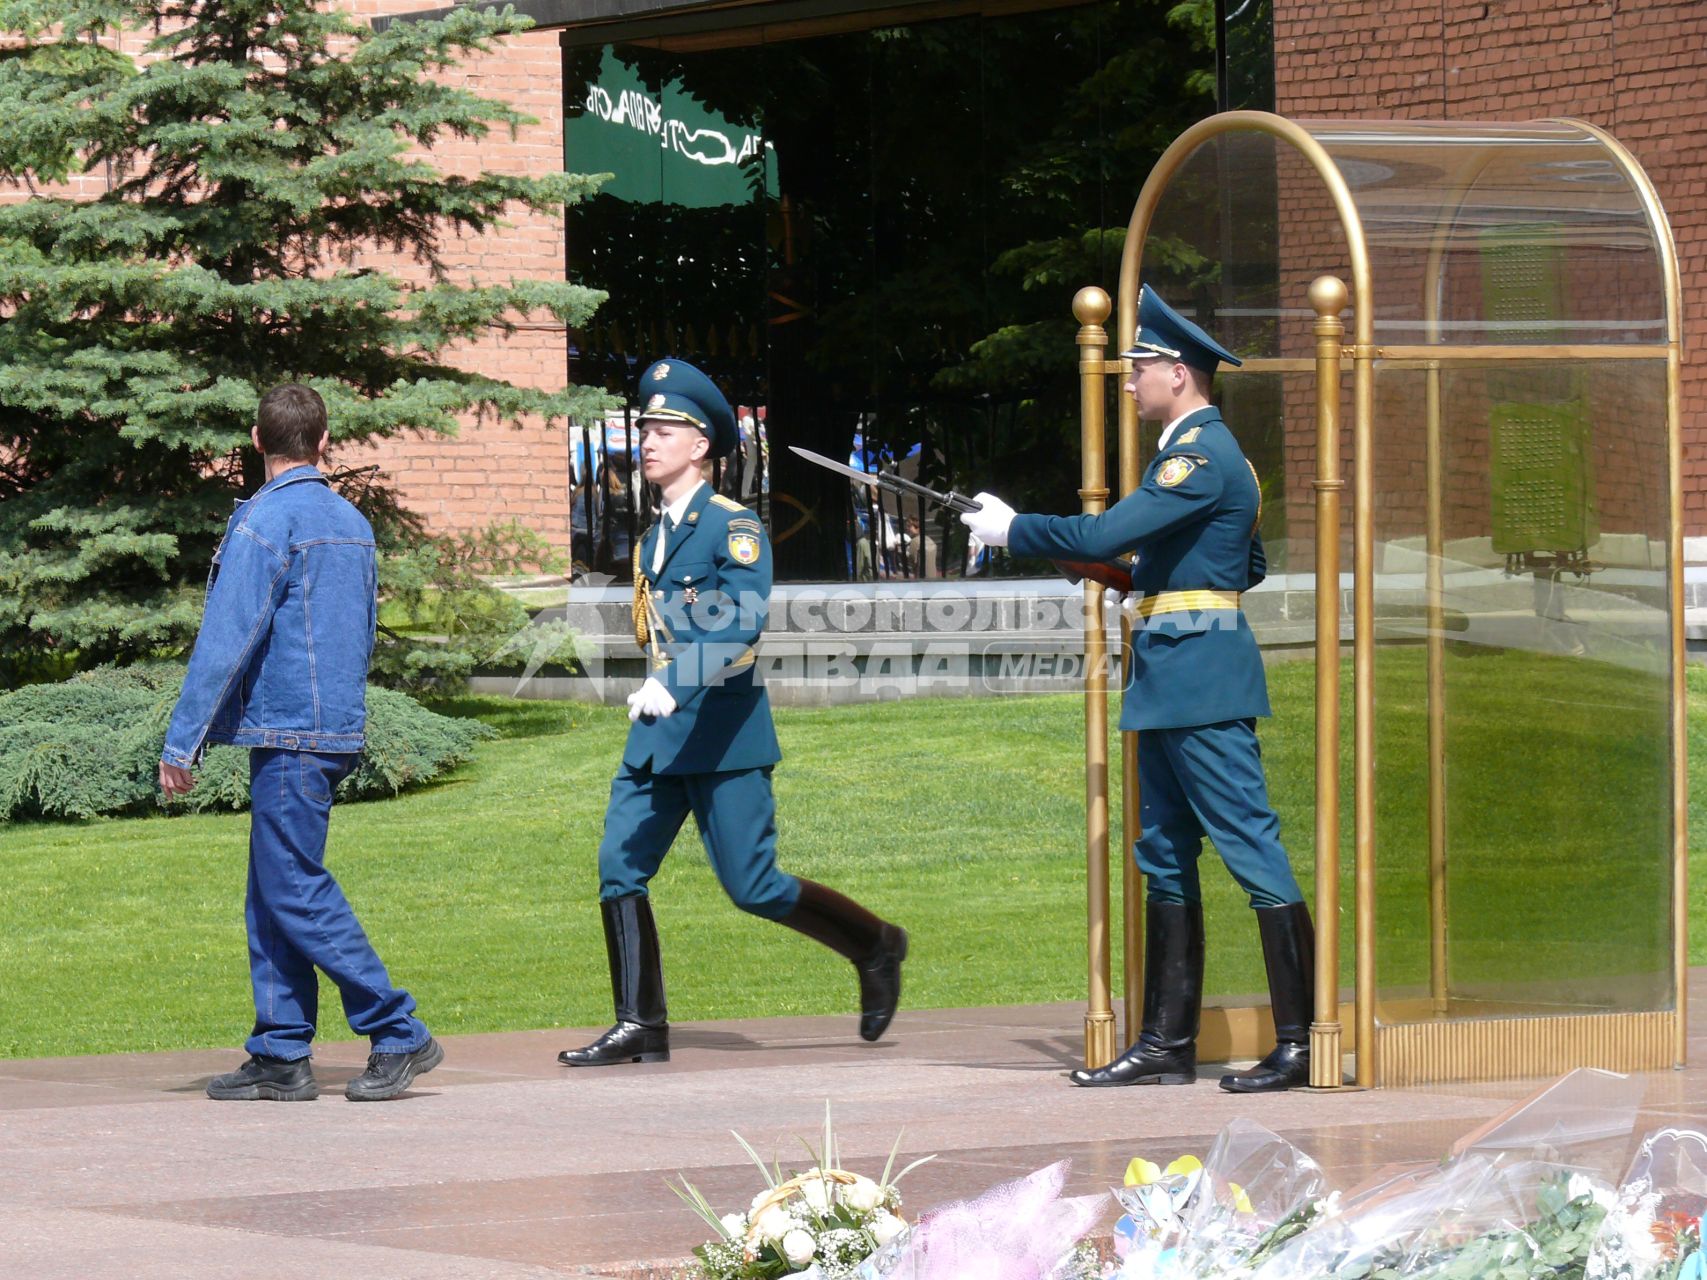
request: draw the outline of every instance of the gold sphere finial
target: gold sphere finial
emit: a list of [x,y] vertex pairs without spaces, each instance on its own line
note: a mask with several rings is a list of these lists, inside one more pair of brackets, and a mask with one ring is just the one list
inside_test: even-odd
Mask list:
[[1081,325],[1102,325],[1107,319],[1113,307],[1110,298],[1105,290],[1096,286],[1088,286],[1078,291],[1074,297],[1072,307],[1074,315]]
[[1335,275],[1318,276],[1308,287],[1308,296],[1311,305],[1318,315],[1338,315],[1345,310],[1349,302],[1349,291],[1344,282]]

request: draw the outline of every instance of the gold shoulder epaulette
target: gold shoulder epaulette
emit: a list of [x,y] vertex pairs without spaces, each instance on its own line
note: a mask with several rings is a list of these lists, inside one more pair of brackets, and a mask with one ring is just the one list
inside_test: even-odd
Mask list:
[[728,511],[744,511],[745,509],[741,504],[721,494],[715,494],[710,499],[711,503]]

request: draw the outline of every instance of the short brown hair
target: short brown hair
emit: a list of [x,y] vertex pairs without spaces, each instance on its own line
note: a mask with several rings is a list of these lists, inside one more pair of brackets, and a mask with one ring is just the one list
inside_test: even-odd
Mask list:
[[265,454],[287,459],[316,460],[319,455],[319,444],[328,427],[327,411],[320,395],[310,387],[299,383],[285,383],[271,389],[261,398],[257,412],[256,427],[261,450]]

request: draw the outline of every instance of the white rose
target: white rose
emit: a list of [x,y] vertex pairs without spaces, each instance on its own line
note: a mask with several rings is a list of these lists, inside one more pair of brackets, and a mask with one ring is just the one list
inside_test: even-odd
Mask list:
[[797,1266],[802,1266],[813,1259],[816,1249],[815,1242],[809,1233],[801,1229],[793,1229],[786,1232],[781,1241],[782,1250],[789,1262]]
[[805,1182],[800,1188],[802,1198],[813,1211],[821,1215],[828,1211],[832,1202],[832,1191],[830,1185],[821,1176]]
[[720,1222],[726,1237],[733,1240],[742,1237],[746,1231],[747,1221],[744,1215],[737,1213],[730,1213],[722,1216]]
[[859,1212],[867,1212],[877,1209],[886,1199],[883,1189],[870,1179],[863,1177],[857,1177],[854,1183],[841,1189],[841,1199],[848,1206]]
[[780,1240],[785,1234],[798,1225],[795,1219],[780,1206],[773,1204],[762,1211],[752,1221],[752,1227],[761,1240],[770,1241]]
[[872,1218],[869,1224],[869,1228],[879,1247],[886,1245],[898,1236],[904,1228],[904,1224],[899,1218],[885,1210],[879,1210]]

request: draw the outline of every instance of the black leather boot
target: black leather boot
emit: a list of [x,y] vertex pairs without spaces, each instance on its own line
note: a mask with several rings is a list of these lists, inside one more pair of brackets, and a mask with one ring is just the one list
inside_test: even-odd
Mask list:
[[1087,1088],[1153,1084],[1180,1085],[1193,1083],[1196,1078],[1195,1042],[1199,1029],[1205,948],[1201,903],[1175,903],[1151,900],[1146,905],[1145,983],[1143,1025],[1139,1038],[1115,1061],[1097,1070],[1074,1070],[1069,1077],[1073,1083]]
[[1300,902],[1283,906],[1256,909],[1276,1031],[1276,1048],[1250,1069],[1222,1077],[1222,1089],[1242,1093],[1278,1091],[1309,1085],[1309,1030],[1314,1012],[1314,977],[1315,955],[1313,926],[1306,903]]
[[858,974],[861,1004],[860,1037],[874,1042],[884,1034],[896,1011],[901,989],[901,965],[907,955],[908,937],[904,928],[885,922],[849,898],[821,884],[801,878],[801,897],[792,911],[779,922],[823,944],[852,961]]
[[612,985],[616,1024],[586,1047],[560,1052],[558,1062],[568,1066],[594,1066],[628,1062],[667,1061],[670,1056],[666,1006],[657,931],[648,895],[640,894],[601,900],[601,905]]

